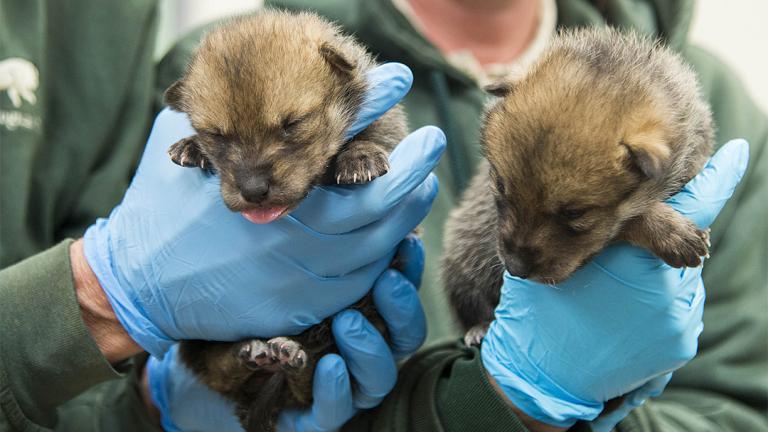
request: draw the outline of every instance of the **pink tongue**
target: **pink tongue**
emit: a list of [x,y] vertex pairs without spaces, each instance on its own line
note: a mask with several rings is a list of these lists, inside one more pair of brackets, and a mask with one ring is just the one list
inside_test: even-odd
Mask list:
[[279,207],[259,208],[242,211],[241,214],[248,220],[253,223],[260,224],[265,224],[273,221],[280,217],[287,209],[287,206],[277,206]]

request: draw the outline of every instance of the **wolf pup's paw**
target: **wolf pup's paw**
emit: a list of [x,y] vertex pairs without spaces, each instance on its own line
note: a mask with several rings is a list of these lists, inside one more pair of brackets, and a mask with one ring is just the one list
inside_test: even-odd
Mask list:
[[701,265],[703,258],[709,258],[710,234],[710,229],[701,230],[690,221],[686,221],[686,225],[674,225],[670,231],[664,235],[667,238],[659,243],[660,248],[654,251],[655,254],[669,265],[676,268],[689,267],[695,267]]
[[287,337],[278,337],[270,340],[267,343],[269,347],[271,357],[277,361],[281,365],[283,369],[287,369],[291,371],[299,371],[304,369],[308,364],[308,357],[301,344]]
[[202,153],[196,141],[194,136],[185,138],[173,144],[168,150],[171,160],[178,165],[185,167],[198,167],[205,170],[210,170],[212,167],[210,163]]
[[254,339],[242,342],[236,351],[238,357],[246,367],[252,370],[271,369],[277,364],[277,359],[272,356],[272,353],[267,342],[259,339]]
[[483,339],[487,332],[490,323],[481,323],[470,328],[466,333],[464,337],[464,342],[467,347],[475,346],[479,347]]
[[337,184],[358,184],[370,182],[374,179],[387,173],[389,169],[388,158],[388,153],[375,144],[363,143],[359,142],[338,154],[335,161],[335,168],[334,179]]

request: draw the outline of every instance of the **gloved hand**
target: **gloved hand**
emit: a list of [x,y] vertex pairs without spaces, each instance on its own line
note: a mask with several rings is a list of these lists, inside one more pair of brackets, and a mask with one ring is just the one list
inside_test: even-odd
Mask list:
[[[423,269],[424,253],[419,239],[410,235],[403,242],[398,251],[399,260],[404,263],[402,273],[388,269],[376,282],[372,291],[375,305],[387,324],[392,343],[389,347],[382,337],[362,315],[353,310],[343,311],[334,318],[332,329],[341,355],[331,354],[324,356],[318,363],[315,371],[313,391],[314,399],[312,407],[304,411],[284,411],[279,418],[278,431],[327,431],[339,428],[354,415],[357,410],[376,406],[394,386],[397,374],[395,360],[413,352],[420,346],[426,336],[426,321],[416,290]],[[175,345],[162,360],[150,357],[147,367],[151,397],[161,414],[161,424],[166,431],[242,431],[240,425],[233,413],[234,405],[201,383],[178,360],[177,348]],[[353,391],[349,377],[354,377],[357,385]]]
[[[668,374],[690,360],[696,353],[698,336],[703,329],[702,316],[705,295],[700,268],[674,269],[644,250],[627,244],[614,244],[556,288],[517,278],[505,273],[500,302],[495,312],[496,317],[482,343],[481,354],[485,368],[516,407],[535,420],[559,427],[569,427],[579,419],[592,421],[603,409],[603,402],[632,392],[617,412],[593,424],[595,431],[608,430],[646,398],[660,393],[669,378]],[[731,195],[746,170],[749,146],[741,139],[725,145],[684,189],[667,202],[702,228],[710,225]]]
[[591,422],[591,428],[593,432],[606,432],[610,431],[634,409],[643,405],[648,398],[659,396],[672,378],[672,372],[651,379],[640,387],[627,394],[618,408],[608,413],[602,414],[597,418]]
[[[390,155],[391,172],[366,185],[316,188],[293,213],[266,225],[255,225],[227,209],[221,200],[218,179],[199,170],[177,167],[166,154],[167,148],[181,138],[193,134],[186,115],[165,110],[158,116],[136,174],[123,200],[106,219],[100,219],[87,230],[84,240],[85,256],[103,288],[117,316],[129,335],[152,355],[159,356],[178,339],[239,340],[248,337],[267,337],[298,333],[360,299],[389,264],[400,241],[425,217],[437,192],[437,179],[430,174],[444,150],[445,138],[439,128],[425,127],[408,136]],[[369,76],[370,83],[364,106],[351,133],[361,130],[405,95],[413,77],[403,65],[389,64],[375,69]]]

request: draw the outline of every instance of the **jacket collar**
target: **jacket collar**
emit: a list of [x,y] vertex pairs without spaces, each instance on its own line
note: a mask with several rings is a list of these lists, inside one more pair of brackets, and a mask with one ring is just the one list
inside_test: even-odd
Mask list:
[[[693,0],[558,0],[558,27],[598,26],[608,24],[622,28],[631,29],[653,37],[659,37],[674,49],[681,50],[685,46],[693,10]],[[350,23],[358,38],[368,45],[378,48],[378,54],[382,60],[395,59],[408,63],[412,68],[442,71],[449,78],[468,85],[473,85],[473,80],[447,62],[439,51],[417,31],[393,4],[391,0],[365,0],[358,2],[357,23]]]

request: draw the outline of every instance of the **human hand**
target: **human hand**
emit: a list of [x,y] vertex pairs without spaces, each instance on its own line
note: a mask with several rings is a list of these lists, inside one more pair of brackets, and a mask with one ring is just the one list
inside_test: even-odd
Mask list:
[[[387,324],[391,342],[388,346],[383,338],[359,312],[352,310],[343,311],[334,318],[332,329],[340,354],[327,354],[317,364],[314,377],[312,407],[302,411],[283,411],[278,421],[278,431],[326,431],[338,429],[359,410],[376,406],[394,386],[397,374],[395,361],[415,351],[422,343],[426,334],[426,322],[416,290],[423,269],[424,255],[420,240],[414,236],[408,236],[397,251],[400,261],[404,263],[402,271],[388,270],[380,276],[373,288],[373,298],[377,309]],[[167,431],[242,431],[234,412],[233,404],[198,381],[196,377],[179,362],[178,349],[175,345],[162,360],[150,358],[145,371],[148,375],[151,398],[160,412],[162,426]],[[349,378],[354,378],[357,384],[353,387]]]
[[[688,362],[696,354],[698,337],[703,328],[702,315],[705,295],[700,268],[673,269],[645,250],[623,243],[612,245],[564,282],[553,287],[505,274],[500,303],[496,310],[496,317],[482,343],[482,359],[486,369],[515,407],[536,421],[558,427],[569,427],[578,420],[593,420],[602,412],[604,401],[629,394],[621,408],[592,425],[595,431],[609,430],[634,407],[648,397],[659,394],[669,378],[668,374]],[[683,190],[667,202],[702,228],[709,226],[730,197],[747,168],[748,146],[742,139],[728,142]]]
[[[168,146],[193,132],[185,115],[166,111],[158,116],[136,175],[123,200],[107,219],[100,219],[87,230],[84,240],[85,255],[117,316],[129,335],[146,350],[158,357],[177,339],[237,340],[297,333],[360,299],[389,264],[400,241],[427,215],[437,190],[437,180],[431,173],[445,146],[444,134],[435,127],[425,127],[408,136],[390,155],[391,172],[371,183],[352,187],[317,187],[293,213],[266,225],[251,224],[240,215],[229,211],[220,199],[218,178],[197,170],[184,169],[173,164],[166,154]],[[362,128],[396,103],[408,91],[411,75],[405,66],[389,64],[373,71],[366,101],[352,132]]]

